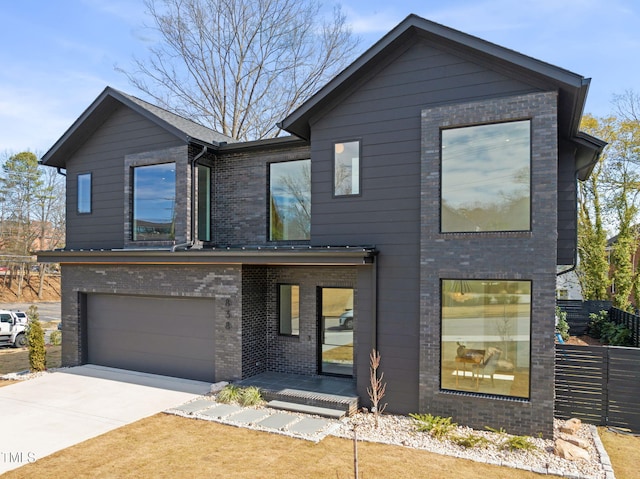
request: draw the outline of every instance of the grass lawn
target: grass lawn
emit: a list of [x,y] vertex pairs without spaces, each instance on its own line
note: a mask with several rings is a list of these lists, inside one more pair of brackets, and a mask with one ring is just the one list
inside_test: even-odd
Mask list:
[[635,479],[639,477],[638,467],[637,460],[640,449],[640,437],[636,437],[612,432],[603,427],[599,427],[598,431],[605,448],[611,459],[615,475],[617,479]]
[[[2,479],[54,477],[58,479],[103,478],[164,478],[187,477],[227,478],[326,478],[345,479],[353,477],[353,444],[350,440],[328,437],[317,444],[288,437],[170,415],[158,414],[69,448],[5,474]],[[537,474],[478,463],[396,446],[358,442],[360,477],[364,479],[383,478],[435,478],[488,477],[492,479],[541,478]]]
[[[0,375],[14,372],[18,372],[30,369],[27,348],[17,348],[5,347],[0,349]],[[46,345],[46,352],[47,368],[57,368],[61,366],[61,346],[56,346]]]
[[[204,421],[163,414],[158,414],[69,448],[4,474],[2,479],[54,477],[58,479],[103,478],[165,478],[188,477],[227,478],[326,478],[347,479],[353,477],[353,442],[348,440],[329,436],[317,444],[293,438]],[[360,478],[424,478],[457,479],[461,477],[489,477],[493,479],[530,479],[544,477],[530,472],[478,463],[398,446],[358,442]],[[640,447],[640,438],[612,433],[600,428],[601,437],[611,458],[617,479],[637,479],[637,452]]]

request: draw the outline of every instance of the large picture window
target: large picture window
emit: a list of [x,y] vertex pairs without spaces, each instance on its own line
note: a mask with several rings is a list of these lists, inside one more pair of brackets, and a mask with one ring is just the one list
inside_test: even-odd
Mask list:
[[270,164],[270,228],[269,237],[270,241],[287,240],[310,240],[311,206],[311,176],[310,171],[311,161],[308,159]]
[[175,239],[175,213],[176,191],[176,180],[175,163],[167,163],[145,166],[133,167],[133,241],[150,241],[171,240]]
[[360,141],[345,142],[335,143],[334,148],[334,195],[339,196],[356,195],[360,194]]
[[92,207],[92,202],[91,197],[92,177],[91,173],[85,173],[77,175],[77,212],[82,214],[91,213]]
[[530,120],[520,121],[455,128],[443,130],[441,136],[442,149],[441,182],[441,232],[526,231],[530,230]]
[[441,388],[447,390],[462,391],[521,398],[529,398],[530,384],[531,281],[462,280],[442,280],[441,377]]

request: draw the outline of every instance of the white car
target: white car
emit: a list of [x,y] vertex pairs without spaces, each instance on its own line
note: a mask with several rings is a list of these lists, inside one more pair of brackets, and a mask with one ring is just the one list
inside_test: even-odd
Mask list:
[[345,311],[339,318],[339,324],[341,328],[346,329],[353,329],[353,309],[352,309]]

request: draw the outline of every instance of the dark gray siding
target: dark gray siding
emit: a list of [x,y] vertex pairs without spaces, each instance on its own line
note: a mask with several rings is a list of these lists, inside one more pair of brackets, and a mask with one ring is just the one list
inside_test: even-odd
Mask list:
[[[312,124],[312,245],[342,245],[375,244],[379,251],[377,335],[383,370],[388,381],[387,396],[390,411],[409,412],[418,410],[419,359],[420,201],[421,110],[431,105],[462,102],[534,91],[531,87],[439,49],[421,40],[363,83],[354,87],[354,93],[337,101],[333,109]],[[350,198],[332,198],[332,145],[335,140],[362,140],[362,196]]]
[[577,219],[577,186],[575,172],[575,162],[573,153],[574,149],[569,148],[563,149],[561,143],[561,150],[558,165],[558,242],[557,265],[571,265],[575,264],[576,257]]
[[[124,156],[129,154],[155,150],[184,144],[173,136],[140,115],[122,105],[101,125],[67,162],[67,247],[76,249],[83,248],[123,248],[125,215],[124,200]],[[78,173],[92,173],[92,214],[78,214],[76,210],[77,182],[76,178]]]

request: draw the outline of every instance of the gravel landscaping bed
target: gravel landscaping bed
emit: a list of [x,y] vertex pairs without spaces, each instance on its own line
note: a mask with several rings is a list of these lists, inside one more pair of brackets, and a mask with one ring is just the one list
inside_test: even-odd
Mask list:
[[[589,460],[570,461],[554,455],[554,440],[567,436],[559,430],[564,421],[555,419],[554,424],[554,439],[527,438],[535,446],[535,450],[507,450],[497,446],[508,436],[494,432],[475,430],[467,427],[457,426],[450,434],[456,436],[466,436],[471,434],[487,439],[486,445],[466,448],[446,439],[441,440],[433,437],[428,432],[419,432],[416,428],[417,422],[410,417],[384,414],[379,417],[379,425],[376,429],[374,415],[366,412],[362,412],[339,421],[333,421],[331,426],[318,435],[306,438],[299,435],[295,437],[316,441],[321,440],[322,436],[329,435],[353,440],[355,427],[358,441],[368,441],[413,448],[483,463],[530,471],[537,473],[577,479],[615,479],[609,458],[600,440],[595,426],[582,424],[576,436],[588,444]],[[249,424],[242,424],[244,428],[261,430],[262,428]],[[199,414],[190,415],[177,413],[186,417],[206,419]],[[214,421],[237,426],[233,421],[216,419]],[[215,395],[208,395],[202,398],[215,402]],[[280,434],[291,435],[284,431],[271,431]],[[261,409],[265,406],[250,406]]]
[[554,455],[554,440],[561,436],[558,427],[564,422],[556,419],[554,439],[529,438],[537,449],[533,451],[511,451],[498,448],[495,443],[500,441],[501,435],[487,431],[480,431],[458,426],[452,434],[460,436],[471,434],[484,437],[492,443],[484,447],[465,448],[447,440],[440,440],[432,437],[426,432],[417,432],[416,421],[409,417],[389,415],[382,415],[379,419],[379,427],[375,429],[374,414],[360,413],[342,421],[342,426],[331,434],[340,437],[353,439],[355,426],[358,440],[377,442],[421,449],[436,453],[467,459],[479,462],[504,466],[532,471],[538,473],[574,478],[613,479],[613,471],[608,473],[601,459],[604,455],[604,462],[610,466],[607,454],[601,444],[595,426],[583,424],[577,435],[589,443],[589,461],[582,460],[573,462]]

